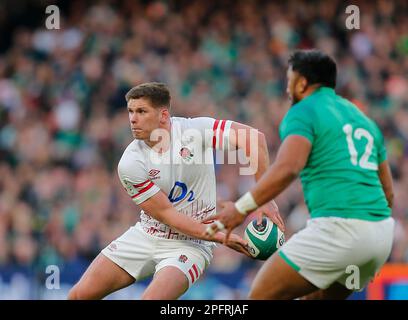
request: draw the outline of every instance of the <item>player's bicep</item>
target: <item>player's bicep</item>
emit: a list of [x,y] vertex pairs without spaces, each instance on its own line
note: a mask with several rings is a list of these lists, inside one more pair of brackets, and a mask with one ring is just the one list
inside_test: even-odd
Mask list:
[[258,142],[260,131],[247,125],[237,122],[231,121],[230,129],[227,136],[228,150],[235,150],[239,149],[244,150],[249,154],[251,145],[256,146],[258,145]]
[[290,135],[285,138],[278,151],[275,162],[278,163],[283,164],[287,167],[292,171],[297,174],[304,168],[307,162],[312,148],[312,144],[309,139],[301,135]]

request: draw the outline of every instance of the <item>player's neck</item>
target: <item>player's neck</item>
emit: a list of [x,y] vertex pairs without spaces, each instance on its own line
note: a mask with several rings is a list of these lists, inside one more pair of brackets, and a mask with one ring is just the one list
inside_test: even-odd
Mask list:
[[302,100],[303,99],[314,93],[314,92],[322,87],[322,85],[320,84],[313,84],[315,85],[310,85],[307,89],[303,94]]
[[171,139],[171,121],[170,119],[164,124],[159,126],[157,129],[164,130],[165,132],[159,134],[158,139],[152,140],[148,139],[144,140],[145,144],[151,148],[159,154],[167,152],[169,150]]

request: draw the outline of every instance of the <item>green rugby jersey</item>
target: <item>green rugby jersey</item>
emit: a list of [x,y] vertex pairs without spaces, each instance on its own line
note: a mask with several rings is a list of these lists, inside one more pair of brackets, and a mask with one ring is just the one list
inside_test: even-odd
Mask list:
[[300,174],[306,203],[312,218],[330,216],[374,221],[385,219],[391,215],[391,211],[388,205],[378,174],[378,165],[386,159],[386,153],[383,136],[375,123],[367,117],[351,102],[337,95],[334,90],[328,87],[321,87],[305,98],[291,107],[280,124],[280,136],[282,141],[290,135],[300,135],[308,139],[312,144],[312,149],[305,167]]

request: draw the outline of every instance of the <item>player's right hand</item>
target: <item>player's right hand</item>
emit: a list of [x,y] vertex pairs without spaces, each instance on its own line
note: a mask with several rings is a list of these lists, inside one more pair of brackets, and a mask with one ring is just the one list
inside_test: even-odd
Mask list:
[[227,246],[232,249],[240,253],[242,253],[249,257],[253,258],[252,257],[249,252],[247,248],[248,248],[248,242],[236,234],[230,234],[229,238],[226,243]]
[[226,234],[224,243],[226,246],[230,235],[233,229],[239,225],[245,220],[245,216],[239,213],[235,207],[234,203],[230,201],[226,201],[221,204],[221,212],[213,216],[207,218],[202,221],[203,223],[207,223],[210,221],[215,221],[207,227],[205,232],[206,236],[210,236],[219,231],[226,231]]

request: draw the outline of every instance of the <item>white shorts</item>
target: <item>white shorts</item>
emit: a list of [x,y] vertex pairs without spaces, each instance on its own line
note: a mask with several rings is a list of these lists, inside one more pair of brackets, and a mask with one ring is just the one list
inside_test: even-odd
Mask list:
[[121,236],[109,244],[109,245],[100,252],[127,272],[137,281],[152,275],[156,273],[163,268],[169,266],[177,267],[186,275],[190,286],[199,278],[211,261],[212,257],[212,249],[187,240],[180,240],[164,239],[150,235],[143,231],[140,223],[138,223],[129,229]]
[[394,219],[390,218],[380,221],[370,221],[332,217],[323,217],[309,220],[306,227],[291,237],[279,250],[279,255],[306,279],[320,289],[325,289],[337,281],[349,289],[356,291],[362,290],[376,274],[389,257],[392,248],[394,228]]

